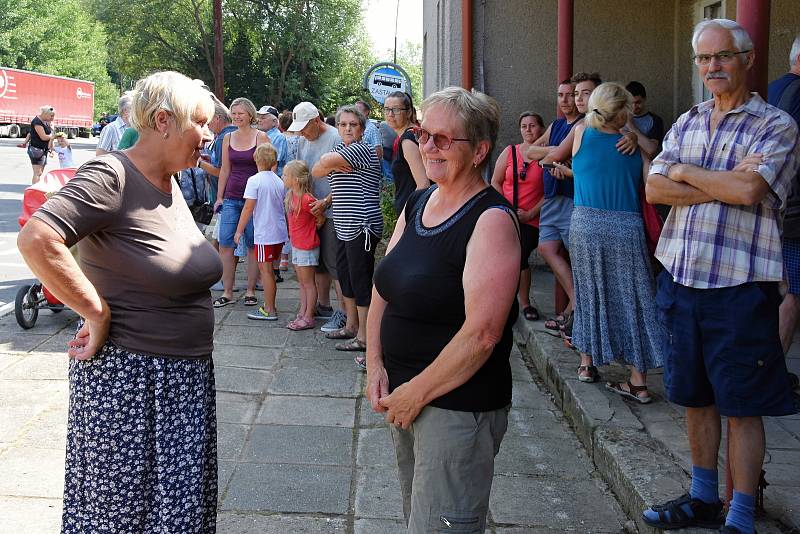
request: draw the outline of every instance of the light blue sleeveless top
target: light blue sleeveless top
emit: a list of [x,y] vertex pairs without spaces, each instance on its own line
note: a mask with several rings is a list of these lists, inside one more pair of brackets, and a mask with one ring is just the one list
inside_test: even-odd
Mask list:
[[618,134],[608,134],[592,128],[585,128],[578,153],[573,158],[574,186],[575,190],[574,205],[614,211],[640,212],[640,191],[643,186],[642,175],[642,159],[639,151],[629,157],[617,151],[616,144],[622,136]]

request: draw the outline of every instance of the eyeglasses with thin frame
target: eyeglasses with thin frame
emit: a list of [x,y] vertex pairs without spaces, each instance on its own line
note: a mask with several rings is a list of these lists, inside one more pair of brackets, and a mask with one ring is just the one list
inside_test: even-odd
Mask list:
[[709,65],[714,58],[721,64],[727,64],[731,62],[736,55],[751,53],[751,50],[738,51],[738,52],[725,50],[712,54],[697,54],[692,57],[697,65]]
[[426,144],[432,136],[434,144],[439,150],[449,150],[453,141],[471,142],[471,140],[466,138],[453,138],[443,134],[434,134],[420,127],[415,127],[411,130],[418,142],[422,145]]
[[383,110],[386,115],[396,115],[403,111],[408,111],[409,107],[384,107]]

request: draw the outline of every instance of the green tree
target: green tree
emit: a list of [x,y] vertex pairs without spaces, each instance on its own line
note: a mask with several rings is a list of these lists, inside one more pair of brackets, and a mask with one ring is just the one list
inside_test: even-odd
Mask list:
[[412,92],[415,103],[421,102],[423,95],[422,83],[423,79],[423,66],[422,47],[421,43],[416,43],[409,41],[405,41],[398,50],[397,57],[397,64],[404,69],[411,79]]
[[0,0],[0,51],[0,65],[50,74],[89,80],[95,82],[95,110],[101,110],[115,107],[119,92],[113,85],[106,69],[108,61],[105,30],[80,0],[64,0],[54,3],[44,3],[31,0]]

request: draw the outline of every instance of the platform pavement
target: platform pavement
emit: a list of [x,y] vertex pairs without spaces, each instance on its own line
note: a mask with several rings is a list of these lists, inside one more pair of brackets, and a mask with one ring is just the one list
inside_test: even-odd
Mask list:
[[[648,386],[655,399],[651,404],[642,405],[626,400],[604,388],[605,381],[618,381],[627,379],[627,373],[622,366],[614,365],[599,369],[603,379],[594,385],[577,381],[578,354],[565,346],[560,338],[553,337],[552,332],[545,329],[543,321],[531,322],[520,320],[515,324],[515,335],[527,360],[538,370],[555,402],[572,424],[598,470],[614,492],[628,515],[636,519],[640,532],[656,532],[638,518],[645,505],[664,502],[683,493],[688,486],[691,464],[684,409],[665,401],[662,370],[656,370],[648,374]],[[766,517],[759,519],[757,529],[760,534],[784,532],[800,533],[800,413],[789,417],[765,418],[767,449],[764,467],[768,484],[765,493]],[[553,311],[553,274],[538,269],[534,274],[532,294],[544,318]],[[797,336],[787,358],[789,370],[800,375],[800,340]],[[720,458],[720,476],[724,494],[724,453]]]
[[[222,534],[277,533],[334,533],[391,534],[403,532],[401,503],[391,442],[387,427],[380,416],[372,412],[361,393],[366,376],[353,365],[351,353],[337,352],[318,330],[294,333],[283,327],[297,305],[298,289],[292,278],[279,285],[278,302],[281,320],[277,323],[257,322],[246,319],[247,308],[240,302],[216,311],[215,362],[218,397],[220,479],[218,532]],[[74,330],[75,314],[69,310],[57,315],[42,311],[34,329],[22,332],[10,314],[0,321],[0,533],[51,534],[59,531],[68,394],[64,346]],[[558,409],[516,351],[512,355],[515,391],[508,432],[497,457],[487,532],[498,534],[571,532],[620,533],[628,520]]]

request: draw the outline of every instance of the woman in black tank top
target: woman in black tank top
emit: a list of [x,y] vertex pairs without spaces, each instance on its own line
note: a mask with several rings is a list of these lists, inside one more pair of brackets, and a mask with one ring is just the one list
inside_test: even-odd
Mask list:
[[[416,132],[427,176],[438,185],[412,193],[401,215],[385,256],[376,271],[367,335],[367,396],[376,412],[384,412],[391,427],[400,469],[400,480],[409,532],[430,532],[454,522],[484,531],[494,458],[506,429],[511,396],[511,373],[509,359],[512,341],[511,328],[519,312],[515,298],[521,254],[517,220],[507,201],[484,182],[481,175],[496,138],[500,111],[492,98],[453,87],[433,94],[423,104],[424,120]],[[426,465],[426,477],[413,478],[414,464]],[[453,510],[474,510],[467,518]]]

